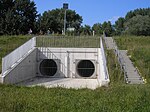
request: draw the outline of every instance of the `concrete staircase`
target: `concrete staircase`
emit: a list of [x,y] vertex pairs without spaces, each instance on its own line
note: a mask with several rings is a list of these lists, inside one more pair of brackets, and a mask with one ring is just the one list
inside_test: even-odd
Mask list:
[[112,50],[110,49],[115,49],[115,45],[116,46],[112,37],[105,37],[105,41],[107,49]]
[[143,80],[139,74],[137,70],[134,66],[132,62],[128,56],[127,55],[127,50],[119,50],[112,37],[104,37],[104,38],[106,45],[107,49],[110,50],[114,50],[115,55],[117,56],[120,64],[123,69],[124,73],[124,77],[127,84],[142,84],[144,83]]
[[125,75],[126,83],[131,84],[143,84],[143,81],[137,70],[134,66],[133,64],[127,55],[127,51],[125,50],[119,50],[120,54],[120,56],[123,56],[121,57],[123,60],[121,64],[123,65],[123,66],[125,73]]

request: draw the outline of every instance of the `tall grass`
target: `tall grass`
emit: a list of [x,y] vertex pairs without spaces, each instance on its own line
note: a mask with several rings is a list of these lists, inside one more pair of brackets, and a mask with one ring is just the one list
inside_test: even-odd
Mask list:
[[121,37],[115,37],[115,39],[120,49],[124,49],[128,50],[128,55],[132,56],[131,57],[131,61],[132,60],[134,64],[139,70],[142,76],[147,79],[148,82],[150,82],[150,37],[140,37],[128,36],[125,36]]
[[114,85],[123,84],[124,82],[124,75],[122,71],[121,72],[121,68],[118,62],[118,60],[116,56],[115,55],[113,50],[109,50],[106,52],[107,56],[106,54],[107,58],[107,65],[110,78],[110,84],[112,85],[116,84]]

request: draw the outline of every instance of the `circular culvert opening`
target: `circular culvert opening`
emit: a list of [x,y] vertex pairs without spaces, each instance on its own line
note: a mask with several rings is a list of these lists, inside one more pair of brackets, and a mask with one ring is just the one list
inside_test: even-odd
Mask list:
[[44,59],[40,64],[40,68],[39,68],[42,75],[53,76],[56,74],[57,70],[57,65],[55,61],[51,59]]
[[88,60],[81,60],[77,65],[77,69],[78,75],[80,75],[82,77],[90,77],[94,74],[95,70],[95,67],[92,61]]

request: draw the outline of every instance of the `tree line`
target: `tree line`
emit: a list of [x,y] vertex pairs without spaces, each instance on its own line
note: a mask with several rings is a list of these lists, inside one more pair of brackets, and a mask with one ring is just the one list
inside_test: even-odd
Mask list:
[[[141,9],[142,8],[131,11],[128,12],[125,17],[121,17],[120,16],[113,26],[110,22],[111,21],[105,22],[102,24],[98,23],[93,25],[92,29],[100,33],[101,35],[103,30],[105,32],[107,36],[122,35],[131,35],[142,36],[140,35],[146,36],[150,36],[150,8],[145,8]],[[97,27],[98,26],[100,27]]]
[[145,8],[141,9],[142,8],[134,10],[133,11],[129,11],[124,18],[122,17],[119,18],[115,23],[115,27],[116,33],[115,31],[116,35],[126,34],[133,35],[141,36],[139,35],[150,36],[150,8]]
[[37,10],[35,6],[36,5],[33,1],[27,0],[0,0],[0,34],[3,35],[9,34],[7,35],[12,35],[17,34],[15,35],[23,34],[27,34],[30,28],[31,29],[36,30],[36,20],[38,16],[38,14]]
[[[63,33],[64,21],[64,9],[60,8],[61,9],[55,9],[46,11],[42,14],[38,14],[37,10],[36,5],[34,1],[28,0],[0,0],[0,35],[17,35],[22,34],[22,35],[30,33],[32,33],[28,31],[32,31],[33,34],[61,34]],[[102,32],[105,32],[107,36],[120,35],[126,34],[135,35],[143,35],[147,36],[150,35],[150,8],[145,8],[141,9],[138,9],[131,11],[128,12],[125,17],[121,17],[116,21],[114,25],[112,25],[110,21],[106,21],[102,23],[96,23],[92,26],[86,25],[82,26],[83,18],[73,10],[67,10],[66,25],[67,34],[70,35],[92,35],[93,33],[96,35],[100,35],[104,33]],[[72,28],[74,30],[68,31],[69,27],[70,29]]]

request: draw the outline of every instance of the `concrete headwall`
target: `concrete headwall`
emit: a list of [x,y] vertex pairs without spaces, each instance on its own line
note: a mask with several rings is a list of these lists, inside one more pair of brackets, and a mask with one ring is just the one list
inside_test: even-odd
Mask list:
[[28,79],[32,78],[36,76],[37,68],[37,57],[36,59],[37,52],[37,48],[34,49],[25,57],[9,72],[4,75],[1,76],[1,81],[2,83],[13,84],[23,81],[27,80]]
[[93,62],[94,62],[95,67],[95,71],[96,77],[101,86],[103,85],[107,85],[109,82],[109,77],[106,64],[105,55],[102,54],[104,54],[104,50],[101,49],[103,48],[52,48],[48,47],[46,48],[35,48],[30,52],[24,58],[20,60],[20,62],[16,64],[14,68],[12,68],[10,72],[3,74],[0,78],[0,82],[5,83],[13,84],[21,82],[32,78],[37,76],[41,76],[42,75],[39,70],[39,66],[42,60],[45,59],[51,59],[58,60],[60,70],[58,74],[58,77],[62,77],[77,78],[77,69],[76,67],[78,62],[76,61],[81,60],[90,60]]
[[101,49],[99,48],[39,48],[39,52],[40,52],[38,56],[39,64],[40,62],[40,60],[45,59],[57,59],[61,60],[61,74],[64,74],[64,77],[67,77],[74,78],[76,73],[76,61],[79,60],[90,60],[95,61],[96,65],[95,64],[96,68],[96,75],[99,75],[100,73],[99,65],[100,63],[98,61],[98,49]]

